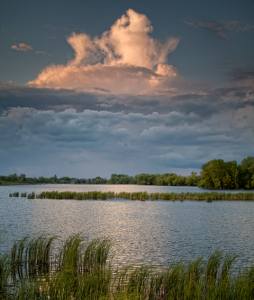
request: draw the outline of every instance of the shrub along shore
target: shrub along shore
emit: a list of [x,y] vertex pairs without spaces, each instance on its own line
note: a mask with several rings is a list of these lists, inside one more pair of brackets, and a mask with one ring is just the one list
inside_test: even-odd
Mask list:
[[254,299],[254,268],[253,264],[241,270],[236,274],[231,274],[235,259],[239,257],[232,252],[224,254],[220,249],[213,253],[206,260],[202,257],[196,260],[173,262],[168,267],[159,267],[146,265],[136,266],[117,266],[112,263],[112,258],[110,254],[113,244],[109,239],[94,239],[89,244],[81,234],[70,235],[64,242],[60,250],[52,257],[52,245],[57,237],[44,235],[35,237],[26,237],[21,240],[14,242],[10,253],[0,256],[0,299],[32,299],[49,300],[60,299],[123,300],[127,299],[138,300],[193,299],[231,299]]
[[[171,201],[180,200],[180,201],[187,200],[205,201],[209,202],[223,200],[235,201],[238,200],[245,200],[254,201],[254,193],[221,193],[215,192],[193,193],[179,193],[181,194],[173,193],[152,193],[150,194],[146,192],[135,192],[131,193],[123,192],[118,193],[112,192],[100,192],[96,191],[86,192],[73,192],[67,191],[63,192],[53,191],[44,191],[37,195],[33,192],[29,194],[25,193],[21,193],[21,197],[26,197],[29,199],[63,199],[67,200],[71,199],[78,200],[104,200],[116,198],[121,198],[131,200],[138,200],[142,201],[149,200],[173,200]],[[19,191],[14,193],[9,194],[10,197],[19,197]]]

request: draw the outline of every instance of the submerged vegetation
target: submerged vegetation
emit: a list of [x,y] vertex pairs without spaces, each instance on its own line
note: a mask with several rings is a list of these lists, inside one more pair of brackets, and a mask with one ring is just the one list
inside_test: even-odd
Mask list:
[[218,250],[211,254],[206,261],[202,256],[197,260],[173,262],[167,267],[160,267],[144,265],[136,266],[117,266],[112,263],[112,257],[110,253],[113,243],[108,239],[94,239],[89,244],[81,234],[69,235],[53,258],[52,245],[57,237],[44,235],[36,237],[26,237],[19,241],[14,242],[11,252],[0,257],[0,299],[89,299],[93,300],[100,299],[134,299],[155,300],[174,299],[254,299],[254,265],[250,266],[238,271],[238,275],[232,272],[234,262],[237,257],[234,253],[224,253]]
[[236,161],[225,162],[221,159],[217,159],[210,161],[202,166],[201,169],[200,175],[193,171],[190,176],[183,176],[172,173],[158,174],[146,174],[144,173],[133,176],[135,177],[122,174],[112,174],[110,179],[98,177],[95,178],[81,179],[66,177],[57,178],[56,175],[49,178],[43,177],[35,178],[28,178],[24,173],[17,177],[17,174],[13,174],[8,176],[0,176],[0,184],[4,185],[25,184],[45,184],[49,183],[66,184],[129,184],[148,185],[171,186],[196,186],[215,189],[235,189],[244,188],[249,189],[254,188],[254,157],[248,157],[243,159],[239,166]]
[[[78,200],[98,200],[96,199],[105,200],[115,198],[119,198],[131,200],[138,200],[142,201],[149,200],[173,200],[171,201],[180,200],[180,201],[187,200],[205,201],[209,202],[223,200],[227,200],[231,201],[238,200],[254,200],[254,193],[221,193],[215,192],[193,193],[162,193],[152,193],[150,194],[146,192],[132,192],[134,193],[121,192],[117,193],[113,192],[101,192],[97,191],[83,192],[73,192],[67,191],[63,192],[53,191],[44,191],[37,195],[33,192],[27,195],[27,199],[63,199],[67,200],[71,199]],[[11,197],[15,194],[19,194],[18,192],[8,195]],[[27,193],[24,193],[20,196],[25,197],[21,196]]]

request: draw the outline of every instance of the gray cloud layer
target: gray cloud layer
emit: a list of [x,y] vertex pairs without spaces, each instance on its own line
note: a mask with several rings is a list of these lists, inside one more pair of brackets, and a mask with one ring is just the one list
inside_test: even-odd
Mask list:
[[[239,84],[218,89],[205,96],[197,95],[179,95],[167,100],[163,99],[156,100],[127,96],[120,99],[105,95],[100,99],[98,95],[85,93],[76,94],[69,91],[40,90],[40,98],[37,94],[39,90],[17,87],[13,88],[1,88],[1,102],[2,114],[0,118],[0,152],[2,159],[2,168],[7,174],[11,171],[43,174],[52,170],[48,166],[46,171],[44,165],[50,165],[53,171],[57,169],[61,173],[85,177],[98,175],[107,176],[116,171],[132,174],[143,172],[165,172],[177,168],[198,168],[209,159],[222,158],[226,160],[241,159],[246,156],[253,155],[254,137],[254,106],[253,95],[250,91],[251,87],[245,84]],[[79,107],[79,113],[73,108],[67,107],[70,105]],[[24,106],[6,109],[6,105],[15,106]],[[242,73],[243,83],[247,83],[245,77]],[[112,102],[112,106],[100,105]]]
[[178,173],[190,172],[186,169],[197,169],[208,160],[218,158],[241,161],[242,158],[253,154],[254,144],[254,76],[253,69],[236,69],[231,72],[232,84],[202,93],[185,93],[166,97],[165,94],[155,96],[117,95],[106,93],[96,93],[78,92],[71,90],[38,89],[16,85],[10,82],[5,84],[1,83],[0,94],[0,141],[1,169],[3,173],[22,172],[35,175],[59,172],[59,175],[69,175],[82,177],[102,175],[107,176],[115,172],[133,174],[143,172],[160,173],[182,168]]

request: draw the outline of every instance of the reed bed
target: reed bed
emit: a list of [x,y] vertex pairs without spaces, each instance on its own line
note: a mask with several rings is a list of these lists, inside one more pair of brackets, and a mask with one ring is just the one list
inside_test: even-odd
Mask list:
[[10,193],[9,196],[12,197],[19,197],[19,192],[13,192],[15,193]]
[[64,242],[54,258],[52,256],[52,245],[57,237],[44,235],[33,237],[26,237],[19,241],[14,242],[11,252],[0,257],[0,299],[73,299],[77,300],[84,299],[108,299],[112,300],[129,299],[159,300],[170,299],[248,299],[254,299],[254,265],[250,266],[238,271],[238,274],[232,274],[232,269],[237,256],[233,253],[224,253],[218,250],[205,259],[201,256],[198,260],[172,262],[169,266],[162,268],[146,265],[117,267],[113,265],[109,255],[113,244],[109,239],[94,239],[89,244],[81,234],[75,234],[68,237]]
[[[27,195],[27,199],[63,199],[70,200],[68,199],[81,200],[105,200],[115,198],[119,198],[131,200],[138,200],[142,201],[151,200],[170,200],[174,201],[179,200],[181,201],[186,200],[205,201],[209,202],[222,200],[237,201],[241,200],[252,201],[254,200],[254,193],[222,193],[214,192],[192,193],[187,192],[187,193],[158,193],[136,192],[131,193],[123,192],[118,193],[110,192],[100,192],[96,191],[86,192],[71,192],[45,191],[37,195],[33,192]],[[11,197],[18,197],[19,193],[18,192],[8,195]],[[20,197],[26,197],[26,193],[22,193]]]
[[66,199],[85,200],[91,199],[95,200],[99,199],[104,200],[112,198],[116,197],[115,196],[114,192],[100,192],[96,191],[88,192],[81,193],[83,192],[76,193],[78,192],[68,192],[70,191],[64,192],[60,192],[60,193],[56,191],[49,192],[45,191],[47,192],[43,192],[36,196],[37,199]]
[[35,199],[35,193],[33,192],[27,195],[27,199]]

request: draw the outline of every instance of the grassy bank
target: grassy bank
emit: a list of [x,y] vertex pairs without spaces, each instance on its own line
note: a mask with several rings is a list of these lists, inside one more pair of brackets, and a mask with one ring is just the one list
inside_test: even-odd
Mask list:
[[52,244],[56,238],[51,236],[27,237],[13,244],[11,252],[0,257],[0,299],[7,299],[113,299],[215,299],[254,299],[254,266],[240,270],[238,274],[232,275],[231,271],[237,254],[229,253],[225,254],[219,250],[210,255],[207,259],[201,258],[187,262],[175,262],[164,268],[160,268],[146,265],[136,267],[132,266],[119,267],[112,265],[109,257],[112,246],[112,242],[108,239],[96,239],[88,244],[82,234],[76,234],[68,237],[56,255],[52,258]]
[[0,185],[4,186],[15,185],[28,185],[30,184],[24,183],[15,182],[5,181],[0,181]]
[[[100,192],[96,191],[86,192],[70,192],[44,191],[37,195],[36,196],[34,192],[27,195],[26,193],[21,193],[21,197],[26,197],[26,195],[28,199],[62,199],[89,200],[93,199],[94,200],[100,199],[103,200],[115,198],[121,198],[131,200],[138,200],[142,201],[149,200],[170,200],[174,201],[179,200],[181,201],[186,200],[205,201],[209,202],[223,200],[235,201],[238,200],[245,200],[254,201],[254,193],[219,193],[215,192],[207,193],[209,192],[199,193],[179,193],[181,194],[173,193],[158,193],[136,192],[132,193],[122,192],[118,193],[110,192]],[[8,195],[11,197],[19,197],[19,193],[18,192]]]

